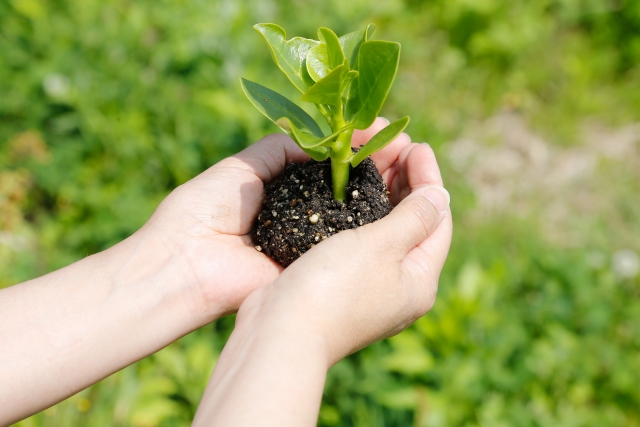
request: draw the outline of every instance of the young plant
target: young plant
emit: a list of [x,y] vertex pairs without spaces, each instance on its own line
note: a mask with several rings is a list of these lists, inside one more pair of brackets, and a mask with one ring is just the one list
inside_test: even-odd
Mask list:
[[354,129],[366,129],[374,122],[389,92],[397,71],[400,53],[400,43],[369,39],[375,27],[372,23],[365,30],[353,32],[339,37],[331,30],[323,27],[318,30],[319,41],[298,37],[287,40],[285,30],[274,24],[258,24],[253,27],[259,32],[267,43],[276,64],[292,83],[302,94],[301,100],[314,104],[326,120],[331,130],[331,134],[325,135],[313,118],[289,99],[259,84],[241,78],[242,89],[254,106],[283,130],[313,159],[319,161],[331,158],[333,198],[345,202],[350,168],[355,167],[368,156],[380,150],[398,136],[408,124],[410,117],[404,117],[390,124],[377,134],[355,154],[351,151],[351,139]]

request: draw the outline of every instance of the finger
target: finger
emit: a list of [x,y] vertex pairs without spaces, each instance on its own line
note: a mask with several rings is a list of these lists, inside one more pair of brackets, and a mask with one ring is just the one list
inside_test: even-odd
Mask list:
[[436,230],[430,236],[409,252],[402,262],[402,273],[407,280],[417,288],[418,294],[422,296],[423,310],[423,314],[431,308],[434,304],[438,286],[438,281],[446,259],[451,244],[453,225],[451,215],[449,211]]
[[444,264],[447,256],[452,236],[453,224],[451,215],[449,210],[437,229],[429,237],[419,244],[408,253],[406,259],[421,267],[421,271],[429,272],[433,277],[437,279]]
[[389,249],[398,249],[403,257],[412,249],[427,239],[436,229],[446,215],[449,205],[449,193],[441,186],[428,186],[417,190],[404,200],[386,217],[372,224],[357,229],[356,231],[364,235],[364,239],[369,239],[371,245],[385,251]]
[[427,144],[420,144],[414,143],[405,147],[399,155],[397,163],[390,169],[386,177],[391,195],[390,198],[393,205],[397,204],[417,188],[433,185],[442,186],[443,182],[435,155],[431,147]]
[[309,160],[309,156],[301,150],[289,136],[282,134],[270,134],[258,141],[239,153],[224,160],[217,165],[223,166],[234,166],[250,170],[264,182],[270,182],[281,174],[287,164],[294,163],[304,162]]
[[397,163],[400,153],[407,147],[411,145],[411,139],[409,135],[405,133],[401,133],[398,137],[381,150],[371,155],[372,160],[374,161],[380,173],[383,174]]
[[[371,155],[372,160],[375,162],[378,170],[381,174],[385,174],[389,168],[395,164],[399,155],[402,150],[411,143],[411,139],[406,133],[402,133],[393,141],[381,150]],[[385,118],[379,116],[367,130],[355,130],[352,139],[352,147],[359,147],[366,144],[371,138],[389,124],[389,121]]]
[[377,117],[373,123],[369,128],[362,130],[355,130],[353,133],[351,143],[352,147],[358,147],[365,144],[376,134],[390,123],[388,120],[382,117]]

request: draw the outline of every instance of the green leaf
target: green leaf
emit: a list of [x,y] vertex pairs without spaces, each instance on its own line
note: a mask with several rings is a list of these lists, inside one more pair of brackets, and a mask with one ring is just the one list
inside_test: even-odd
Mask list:
[[[310,139],[315,137],[298,129],[288,118],[284,117],[279,119],[276,124],[288,134],[300,148],[312,158],[317,161],[322,161],[328,158],[330,154],[330,150],[328,147],[318,146],[308,146],[313,145]],[[320,139],[324,139],[328,140],[336,136],[330,135],[329,137],[323,138],[317,138]]]
[[357,79],[359,72],[351,69],[344,79],[344,87],[346,88],[342,93],[342,101],[344,106],[345,118],[348,122],[357,112],[357,108],[359,108],[359,102],[358,83]]
[[[359,50],[362,43],[367,41],[375,29],[375,24],[369,24],[365,30],[349,33],[341,37],[340,39],[345,55],[350,61],[351,70],[358,70],[358,62]],[[361,105],[359,94],[359,90],[358,79],[353,79],[346,92],[343,102],[345,106],[345,119],[350,122],[358,112]]]
[[369,40],[371,37],[376,28],[376,25],[372,23],[368,25],[365,31],[365,42]]
[[346,130],[353,128],[353,125],[346,126],[339,130],[325,137],[317,137],[299,129],[287,118],[283,117],[277,121],[278,126],[294,136],[291,137],[299,144],[299,146],[303,149],[315,148],[332,142],[340,134]]
[[286,117],[300,129],[308,132],[319,137],[323,136],[322,131],[314,119],[298,106],[283,96],[274,91],[254,82],[241,78],[241,84],[244,92],[253,105],[268,118],[277,124],[279,118]]
[[345,120],[351,121],[358,112],[361,106],[359,90],[359,79],[355,78],[350,84],[345,93],[344,106],[345,104]]
[[[360,51],[360,46],[370,38],[376,28],[375,24],[369,24],[365,30],[353,32],[340,37],[340,42],[345,53],[350,62],[352,70],[358,70],[358,59]],[[343,102],[345,106],[344,115],[346,120],[350,122],[360,109],[360,92],[358,89],[358,79],[354,79],[348,88]]]
[[350,84],[358,77],[359,73],[359,72],[355,70],[350,70],[345,76],[343,80],[343,88],[348,86]]
[[275,62],[296,88],[304,93],[310,85],[308,79],[305,62],[309,50],[320,43],[317,41],[300,37],[296,37],[286,41],[286,33],[284,29],[275,24],[256,24],[253,28],[260,33],[267,43],[270,49],[273,58]]
[[303,149],[304,152],[310,156],[313,160],[320,161],[326,160],[330,155],[330,149],[321,146],[319,147],[313,148]]
[[359,95],[361,106],[353,121],[356,129],[366,129],[372,124],[380,111],[388,94],[396,74],[399,62],[400,50],[400,44],[395,42],[381,41],[367,41],[362,44],[359,50],[358,67],[359,75],[358,80]]
[[356,154],[354,154],[350,160],[352,167],[356,167],[360,163],[367,157],[383,148],[401,134],[408,124],[410,119],[407,117],[403,117],[387,126],[371,138],[368,143],[361,148]]
[[317,82],[326,76],[330,71],[330,67],[328,66],[329,60],[326,45],[321,43],[315,46],[308,51],[306,62],[307,71],[312,79]]
[[322,42],[315,46],[308,51],[306,61],[307,70],[312,79],[317,82],[330,73],[330,71],[344,63],[344,53],[338,37],[332,31],[327,28],[320,28],[317,34]]
[[314,161],[320,162],[328,159],[330,154],[331,154],[331,150],[325,147],[317,147],[315,148],[303,148],[302,150],[310,156]]
[[[339,65],[323,78],[314,84],[301,98],[302,101],[320,104],[331,105],[335,106],[340,104],[342,99],[341,96],[346,84],[345,79],[349,73],[346,65]],[[349,77],[349,81],[353,78],[351,74]],[[357,71],[353,73],[357,75]]]
[[340,37],[339,41],[341,45],[345,56],[349,61],[351,69],[357,69],[357,56],[359,48],[361,44],[364,40],[365,34],[365,30],[349,33]]
[[329,66],[333,69],[338,66],[342,65],[344,63],[345,55],[343,51],[339,40],[336,34],[328,28],[322,27],[318,31],[318,35],[319,39],[322,43],[326,44],[327,48],[329,62]]
[[367,41],[375,29],[375,24],[369,24],[365,30],[357,31],[346,34],[340,37],[339,41],[342,47],[345,57],[349,59],[350,69],[357,70],[357,61],[359,48],[362,43]]

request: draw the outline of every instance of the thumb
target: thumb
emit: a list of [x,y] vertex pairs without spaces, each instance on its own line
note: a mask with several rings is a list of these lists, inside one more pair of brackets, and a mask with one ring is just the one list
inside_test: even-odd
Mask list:
[[405,254],[428,238],[436,229],[446,215],[449,209],[450,197],[446,189],[440,186],[426,186],[415,190],[398,205],[392,211],[389,215],[373,224],[371,235],[375,237],[378,244],[382,244],[382,247],[396,247]]

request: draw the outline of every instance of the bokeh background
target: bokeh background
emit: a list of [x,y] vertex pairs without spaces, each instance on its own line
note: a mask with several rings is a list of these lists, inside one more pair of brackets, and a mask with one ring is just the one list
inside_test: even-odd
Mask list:
[[[390,119],[411,115],[408,132],[415,141],[427,141],[436,149],[451,198],[456,233],[435,309],[402,334],[374,345],[337,364],[329,373],[319,424],[325,426],[640,426],[640,0],[346,0],[154,0],[0,0],[0,289],[43,274],[113,245],[139,228],[169,191],[213,164],[276,129],[243,97],[238,80],[241,75],[296,97],[251,25],[260,22],[277,22],[292,35],[314,37],[318,26],[329,26],[340,35],[376,22],[375,38],[400,41],[403,47],[400,71],[383,114]],[[234,322],[231,316],[203,328],[71,398],[24,421],[18,426],[188,426],[207,380]]]

